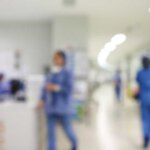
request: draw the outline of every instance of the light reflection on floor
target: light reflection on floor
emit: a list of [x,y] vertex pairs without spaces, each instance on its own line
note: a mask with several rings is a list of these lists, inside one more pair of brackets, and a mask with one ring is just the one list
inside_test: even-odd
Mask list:
[[116,102],[115,101],[113,97],[113,91],[111,87],[105,87],[98,92],[96,97],[99,97],[99,102],[100,106],[97,115],[97,126],[99,138],[99,142],[101,143],[101,149],[104,150],[136,150],[141,149],[141,130],[139,116],[138,104],[130,100],[126,100],[124,103],[120,103],[120,104]]

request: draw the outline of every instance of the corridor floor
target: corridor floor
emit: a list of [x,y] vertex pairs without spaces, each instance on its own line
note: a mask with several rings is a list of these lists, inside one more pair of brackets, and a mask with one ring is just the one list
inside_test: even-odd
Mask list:
[[[94,97],[97,103],[91,107],[92,112],[87,121],[80,123],[75,123],[75,129],[77,133],[79,141],[79,150],[142,150],[141,145],[142,145],[141,136],[141,127],[140,125],[138,105],[134,102],[130,100],[126,100],[125,102],[121,103],[120,104],[114,101],[112,88],[110,86],[106,86],[95,93]],[[58,150],[69,150],[69,145],[61,129],[59,127],[58,129]]]

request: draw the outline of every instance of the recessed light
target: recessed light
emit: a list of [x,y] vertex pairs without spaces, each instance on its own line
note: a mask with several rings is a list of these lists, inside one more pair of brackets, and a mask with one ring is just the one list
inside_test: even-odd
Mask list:
[[148,10],[150,13],[150,8]]

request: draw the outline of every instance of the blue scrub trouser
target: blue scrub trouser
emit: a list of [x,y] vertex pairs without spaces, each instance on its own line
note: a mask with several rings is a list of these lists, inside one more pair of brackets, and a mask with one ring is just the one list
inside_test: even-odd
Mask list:
[[77,150],[77,141],[74,131],[72,127],[71,120],[70,116],[66,115],[49,115],[48,118],[48,150],[54,150],[58,149],[56,147],[56,128],[57,122],[61,122],[60,123],[64,130],[72,145],[72,149],[70,150]]
[[121,95],[122,90],[121,92],[121,87],[115,87],[115,92],[117,100],[120,101],[121,99],[122,93]]
[[144,105],[142,105],[141,108],[141,114],[142,122],[143,130],[143,134],[144,138],[150,138],[150,106]]

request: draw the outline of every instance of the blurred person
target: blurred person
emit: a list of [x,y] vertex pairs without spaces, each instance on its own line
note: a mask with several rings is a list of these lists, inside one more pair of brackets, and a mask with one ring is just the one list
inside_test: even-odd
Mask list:
[[47,122],[48,128],[48,150],[56,150],[56,126],[58,122],[60,123],[64,130],[72,145],[72,146],[71,150],[77,150],[77,139],[72,126],[72,115],[73,111],[71,105],[72,90],[73,86],[73,82],[71,74],[65,67],[66,61],[66,56],[64,52],[60,51],[59,51],[54,54],[53,61],[54,67],[51,69],[51,73],[47,79],[44,87],[42,93],[41,99],[38,105],[38,108],[42,108],[44,105],[46,109]]
[[115,97],[119,103],[122,99],[122,87],[123,89],[122,84],[122,78],[121,71],[122,70],[118,69],[115,74],[114,81],[114,87]]
[[9,82],[5,81],[5,77],[4,74],[0,73],[0,101],[4,101],[5,100],[5,96],[9,95],[10,93],[10,86]]
[[139,99],[139,103],[141,111],[141,117],[143,129],[143,148],[148,148],[150,140],[150,58],[145,56],[142,59],[142,64],[143,68],[137,73],[137,80],[136,78],[138,85],[138,89],[139,89],[136,97],[140,98]]
[[17,100],[18,101],[25,101],[26,100],[25,91],[25,84],[22,80],[16,79],[11,79],[10,82],[10,93],[13,99]]

